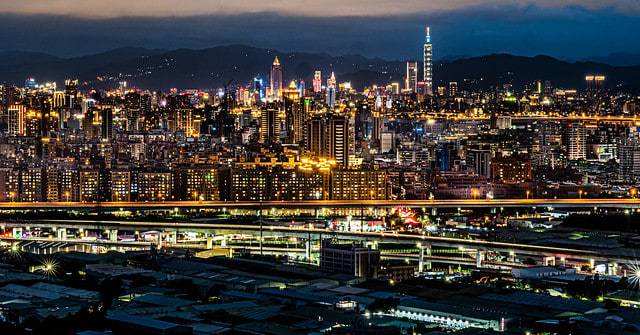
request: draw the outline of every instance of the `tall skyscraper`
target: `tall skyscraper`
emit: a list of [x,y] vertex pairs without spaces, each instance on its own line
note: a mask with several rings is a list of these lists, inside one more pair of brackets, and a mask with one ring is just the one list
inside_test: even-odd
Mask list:
[[410,61],[406,63],[406,68],[405,87],[407,91],[416,92],[417,90],[418,67],[418,63]]
[[271,97],[275,100],[279,100],[282,94],[283,80],[282,68],[280,63],[278,57],[276,56],[273,63],[271,68],[270,87]]
[[260,142],[265,144],[272,143],[280,143],[280,120],[278,115],[279,111],[275,107],[271,106],[266,106],[261,109],[260,124],[260,130],[259,134]]
[[326,135],[326,130],[324,118],[316,116],[311,118],[307,124],[306,143],[306,149],[314,155],[319,156],[323,156],[325,151]]
[[344,167],[348,167],[349,149],[349,120],[346,116],[333,115],[329,120],[327,126],[328,130],[327,143],[328,147],[327,154],[333,159],[335,159],[338,166]]
[[104,108],[106,109],[102,109],[101,122],[101,134],[103,139],[105,139],[110,140],[113,136],[113,126],[114,128],[113,119],[113,112],[111,108]]
[[330,77],[327,82],[327,87],[326,102],[328,106],[332,108],[335,106],[336,102],[336,80],[334,72],[332,72]]
[[68,79],[66,80],[65,81],[65,107],[72,109],[73,109],[78,99],[78,79]]
[[314,72],[313,87],[314,93],[318,93],[321,91],[322,87],[322,82],[321,71],[318,70]]
[[425,42],[423,48],[423,80],[425,83],[426,95],[433,95],[433,59],[432,46],[430,34],[430,27],[426,26]]

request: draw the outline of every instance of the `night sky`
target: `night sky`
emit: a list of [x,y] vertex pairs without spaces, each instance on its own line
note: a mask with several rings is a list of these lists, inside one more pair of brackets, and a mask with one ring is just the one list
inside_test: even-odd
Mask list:
[[245,44],[288,51],[324,52],[336,55],[354,54],[391,59],[420,58],[424,25],[430,25],[436,58],[478,55],[499,52],[527,55],[545,54],[568,60],[577,60],[619,52],[640,53],[638,33],[640,29],[640,0],[567,1],[433,0],[359,0],[355,1],[321,0],[274,1],[254,0],[229,1],[193,0],[172,1],[168,0],[29,0],[25,1],[4,1],[0,6],[0,50],[21,50],[45,52],[60,56],[75,56],[128,46],[164,49],[189,48],[205,48],[223,44]]

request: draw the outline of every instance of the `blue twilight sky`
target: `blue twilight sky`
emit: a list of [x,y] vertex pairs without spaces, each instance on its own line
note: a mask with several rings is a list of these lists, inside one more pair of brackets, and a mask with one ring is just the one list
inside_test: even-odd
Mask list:
[[269,0],[243,0],[237,1],[197,0],[24,0],[20,1],[3,1],[0,5],[0,50],[24,50],[45,52],[60,56],[75,56],[127,46],[167,49],[184,48],[205,48],[223,44],[245,44],[288,51],[326,52],[332,54],[357,54],[393,59],[419,58],[425,25],[431,26],[435,58],[505,52],[522,55],[546,54],[565,59],[583,59],[617,52],[640,53],[640,0],[571,0],[563,1],[541,0],[536,1],[484,0]]

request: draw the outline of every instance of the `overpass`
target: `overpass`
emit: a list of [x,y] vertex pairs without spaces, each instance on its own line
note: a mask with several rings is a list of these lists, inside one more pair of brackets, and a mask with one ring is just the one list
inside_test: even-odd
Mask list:
[[536,207],[567,208],[614,208],[635,209],[640,208],[640,199],[621,198],[611,199],[574,199],[454,199],[432,200],[340,200],[296,201],[266,201],[262,202],[252,201],[175,201],[153,202],[33,202],[0,202],[0,210],[55,210],[74,209],[92,211],[142,210],[200,209],[224,210],[239,209],[307,209],[340,208],[354,209],[365,208],[393,208],[397,207],[414,208],[513,208]]
[[[39,220],[35,221],[6,221],[1,223],[3,229],[43,228],[48,229],[53,227],[58,232],[58,236],[66,236],[66,232],[61,235],[59,230],[66,229],[81,229],[87,231],[104,231],[108,233],[112,242],[117,242],[118,231],[154,231],[170,236],[174,239],[177,232],[198,232],[215,235],[251,234],[255,236],[296,237],[317,240],[324,238],[334,237],[339,239],[383,243],[387,242],[407,244],[412,246],[421,245],[426,247],[459,248],[479,250],[539,257],[577,258],[604,261],[614,260],[621,263],[625,263],[635,260],[625,256],[607,255],[595,250],[580,249],[505,242],[414,234],[394,231],[373,232],[357,231],[339,231],[326,228],[319,228],[309,225],[305,227],[276,225],[208,223],[198,222],[157,222],[123,221],[79,220]],[[54,239],[52,240],[69,241],[68,239]]]

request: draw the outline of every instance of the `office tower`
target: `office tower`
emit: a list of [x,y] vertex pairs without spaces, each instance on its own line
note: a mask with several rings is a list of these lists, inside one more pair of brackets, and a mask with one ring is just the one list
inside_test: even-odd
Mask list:
[[11,104],[8,109],[8,134],[15,136],[26,136],[25,117],[27,111],[27,107],[21,104]]
[[65,107],[71,109],[73,109],[77,103],[78,95],[78,79],[67,79],[65,82]]
[[25,87],[27,89],[36,89],[38,86],[38,84],[35,78],[31,77],[25,80],[24,88]]
[[297,144],[304,142],[305,127],[307,116],[307,108],[309,99],[295,101],[291,106],[291,118],[292,122],[291,127],[291,137],[292,143]]
[[490,177],[491,167],[490,168],[491,160],[491,150],[475,149],[470,149],[469,152],[469,159],[470,159],[475,173],[480,176]]
[[138,121],[141,116],[141,99],[140,95],[136,92],[130,92],[125,94],[125,100],[126,118],[127,122],[126,124],[127,130],[132,131],[137,131],[141,130]]
[[275,100],[279,100],[282,94],[283,78],[282,69],[281,65],[277,56],[276,56],[272,65],[271,70],[270,83],[270,87],[271,97]]
[[327,89],[326,102],[329,107],[332,108],[335,106],[336,102],[336,80],[334,72],[332,72],[330,77],[327,82]]
[[344,167],[348,167],[349,149],[349,120],[347,117],[338,115],[333,115],[328,119],[327,130],[328,135],[327,138],[327,153],[330,158],[335,159],[338,166]]
[[265,98],[264,86],[262,78],[255,77],[253,81],[253,89],[255,96],[255,100],[259,101]]
[[101,123],[101,135],[103,139],[111,139],[113,136],[113,112],[111,108],[104,108],[103,110],[102,108]]
[[391,93],[395,95],[398,95],[400,92],[400,84],[396,82],[395,82],[391,84]]
[[326,140],[326,134],[325,123],[323,117],[316,116],[311,118],[308,124],[306,136],[306,149],[311,153],[316,156],[322,156],[324,152]]
[[567,142],[568,160],[577,160],[586,159],[587,150],[586,143],[586,130],[584,124],[577,122],[572,122],[567,125]]
[[260,122],[260,129],[259,133],[260,137],[260,142],[264,144],[273,143],[280,143],[280,126],[279,111],[273,106],[266,106],[261,109]]
[[423,48],[423,80],[425,83],[426,95],[433,95],[433,56],[431,39],[430,34],[430,27],[426,27],[425,42]]
[[314,93],[318,93],[321,92],[322,86],[322,84],[321,71],[318,70],[314,72],[313,87]]
[[410,61],[406,63],[406,69],[405,86],[406,90],[412,92],[416,92],[417,90],[418,65],[418,64],[419,63]]
[[188,137],[195,137],[199,136],[199,124],[196,120],[193,109],[189,107],[190,108],[180,108],[175,111],[175,131],[181,131]]
[[82,119],[81,127],[84,134],[87,139],[97,139],[100,135],[100,128],[101,126],[99,118],[100,114],[98,112],[95,108],[89,108],[84,112],[84,116]]

